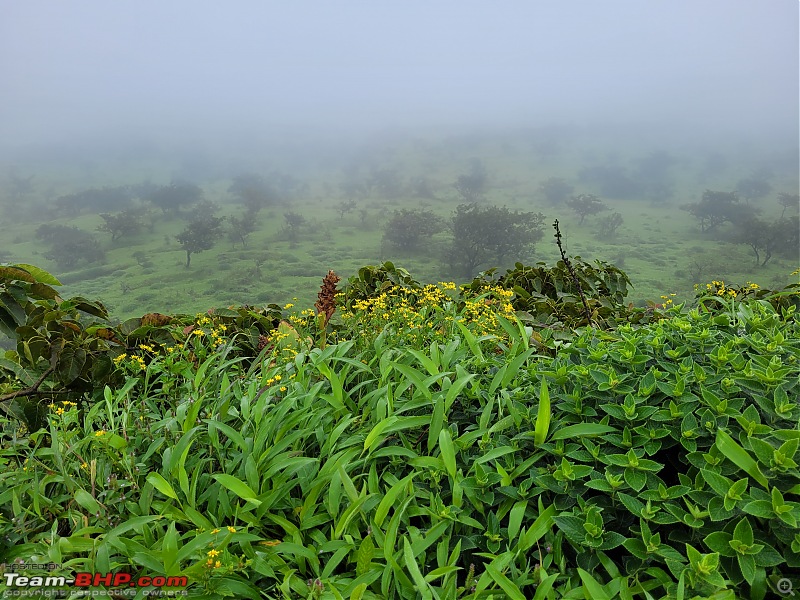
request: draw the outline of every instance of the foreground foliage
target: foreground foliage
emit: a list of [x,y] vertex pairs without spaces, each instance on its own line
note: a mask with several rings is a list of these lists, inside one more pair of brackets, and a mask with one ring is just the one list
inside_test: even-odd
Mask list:
[[[53,381],[51,389],[65,394],[29,394],[29,401],[46,398],[44,428],[29,431],[17,412],[5,419],[0,458],[0,533],[3,537],[2,561],[56,562],[65,574],[85,570],[189,576],[191,594],[204,597],[271,598],[765,598],[782,576],[800,568],[800,474],[798,470],[800,359],[797,285],[779,293],[712,282],[695,306],[652,309],[645,325],[616,320],[614,329],[583,327],[569,334],[517,319],[513,304],[531,300],[497,283],[458,288],[451,284],[423,286],[391,264],[361,269],[342,297],[343,322],[321,343],[313,311],[226,309],[190,318],[150,317],[112,329],[125,339],[119,347],[79,318],[42,319],[42,326],[15,328],[29,348],[35,331],[50,344],[39,358],[71,381]],[[50,275],[19,264],[7,277],[6,308],[14,298],[28,319],[42,312],[102,308],[49,297]],[[93,377],[52,348],[66,348],[75,327],[90,334],[85,361],[111,355],[108,378],[98,387],[69,386]],[[19,352],[9,352],[1,368],[33,378],[34,366],[18,371]],[[627,278],[610,268],[593,273],[612,277],[620,306]],[[520,267],[507,278],[517,286],[537,270]]]

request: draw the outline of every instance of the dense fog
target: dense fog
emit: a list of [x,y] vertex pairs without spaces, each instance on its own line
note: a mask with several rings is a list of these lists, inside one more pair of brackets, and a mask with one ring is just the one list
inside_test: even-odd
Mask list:
[[[637,285],[633,299],[640,303],[669,291],[691,296],[693,285],[715,278],[756,279],[780,287],[797,264],[798,124],[798,3],[790,0],[633,1],[366,3],[259,2],[200,3],[178,0],[162,3],[30,0],[3,3],[0,20],[0,261],[37,264],[60,275],[69,291],[100,298],[119,314],[136,314],[145,309],[194,310],[219,302],[286,301],[298,294],[311,296],[328,267],[347,273],[388,258],[413,268],[421,278],[465,280],[488,267],[559,258],[545,228],[560,218],[568,251],[623,267]],[[454,235],[458,206],[474,203],[533,225],[520,245],[458,265],[459,242]]]
[[375,133],[574,124],[581,126],[602,124],[655,136],[682,136],[691,141],[730,132],[745,135],[798,135],[798,3],[788,0],[749,2],[739,0],[638,2],[634,0],[546,2],[466,3],[263,2],[199,3],[180,0],[162,3],[80,1],[57,3],[35,0],[4,3],[0,28],[0,149],[5,160],[42,150],[73,156],[75,149],[137,153],[160,149],[258,147],[278,138],[348,142]]

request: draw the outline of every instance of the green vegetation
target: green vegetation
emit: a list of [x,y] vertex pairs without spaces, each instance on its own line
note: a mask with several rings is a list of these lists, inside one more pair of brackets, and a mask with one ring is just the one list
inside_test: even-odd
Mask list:
[[[0,261],[36,264],[59,274],[66,293],[101,301],[117,319],[136,317],[146,312],[193,313],[213,307],[295,302],[312,305],[314,284],[329,268],[346,273],[386,259],[400,260],[423,281],[468,280],[489,267],[511,268],[515,261],[556,263],[560,256],[550,244],[537,244],[526,253],[510,252],[501,260],[493,251],[475,268],[463,264],[450,227],[431,235],[420,227],[416,246],[402,231],[408,223],[391,224],[397,210],[426,218],[425,226],[451,223],[461,203],[515,213],[544,213],[545,223],[560,219],[566,251],[623,267],[635,283],[628,300],[640,306],[666,292],[685,302],[693,297],[693,285],[714,279],[757,280],[766,287],[779,288],[796,265],[797,243],[788,238],[775,244],[769,236],[753,238],[744,221],[726,222],[703,234],[698,218],[675,207],[700,202],[706,189],[728,195],[746,176],[767,181],[773,190],[764,198],[735,202],[756,212],[759,221],[771,225],[786,218],[781,230],[789,232],[798,208],[796,161],[770,160],[780,149],[724,145],[725,154],[655,149],[638,141],[628,146],[589,136],[571,138],[566,133],[532,131],[440,139],[378,141],[365,149],[338,144],[328,157],[311,146],[301,159],[276,147],[259,155],[228,156],[213,169],[187,169],[169,155],[126,160],[123,167],[109,159],[87,158],[84,170],[21,158],[0,180]],[[204,199],[217,205],[224,233],[211,248],[190,256],[192,268],[186,269],[186,252],[177,238],[196,215],[193,208]],[[609,210],[581,218],[565,202],[581,195],[597,197]],[[36,238],[40,226],[61,227],[58,235]],[[776,247],[764,264],[769,243]],[[393,241],[386,228],[405,240]],[[752,242],[760,255],[757,266]],[[753,168],[769,162],[770,169]],[[504,235],[495,231],[493,243]]]
[[360,268],[333,301],[334,274],[329,274],[314,311],[291,305],[210,310],[193,316],[151,314],[113,326],[99,303],[59,296],[57,278],[29,264],[0,267],[0,323],[17,344],[0,359],[0,465],[0,560],[59,563],[64,574],[79,570],[189,577],[189,593],[204,598],[688,598],[774,597],[778,579],[800,568],[800,428],[800,283],[774,292],[749,283],[739,288],[717,280],[700,287],[693,301],[676,305],[672,295],[643,309],[625,304],[628,276],[613,265],[563,258],[555,267],[518,265],[501,277],[486,272],[467,285],[423,284],[392,263]]

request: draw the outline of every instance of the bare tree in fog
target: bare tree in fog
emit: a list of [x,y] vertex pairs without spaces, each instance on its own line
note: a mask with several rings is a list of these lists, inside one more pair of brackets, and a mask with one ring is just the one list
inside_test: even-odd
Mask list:
[[772,186],[764,178],[755,176],[748,178],[739,180],[736,185],[736,190],[739,195],[745,199],[748,204],[752,200],[756,200],[766,197],[772,190]]
[[800,212],[800,194],[779,193],[778,197],[778,201],[782,208],[781,219],[784,218],[786,210],[790,209],[796,212]]

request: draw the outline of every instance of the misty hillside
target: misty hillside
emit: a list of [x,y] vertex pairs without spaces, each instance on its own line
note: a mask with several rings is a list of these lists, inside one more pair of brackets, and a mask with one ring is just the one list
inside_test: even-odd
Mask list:
[[[59,274],[69,292],[103,300],[120,319],[152,310],[189,312],[219,305],[291,301],[331,268],[343,273],[390,258],[427,280],[468,280],[484,269],[556,260],[548,226],[559,218],[568,253],[619,265],[637,282],[629,299],[639,304],[670,293],[691,297],[694,284],[713,279],[757,280],[779,288],[798,264],[798,5],[715,2],[654,5],[617,1],[560,5],[513,3],[498,8],[447,2],[425,7],[369,6],[346,2],[327,7],[246,2],[202,8],[185,1],[146,9],[136,5],[19,3],[6,7],[0,37],[3,118],[0,122],[0,261],[39,264]],[[472,241],[456,222],[457,218],[483,220],[484,240]],[[488,213],[505,210],[527,223],[512,234]],[[459,205],[479,205],[475,215],[458,214]],[[479,245],[466,260],[465,246]]]

